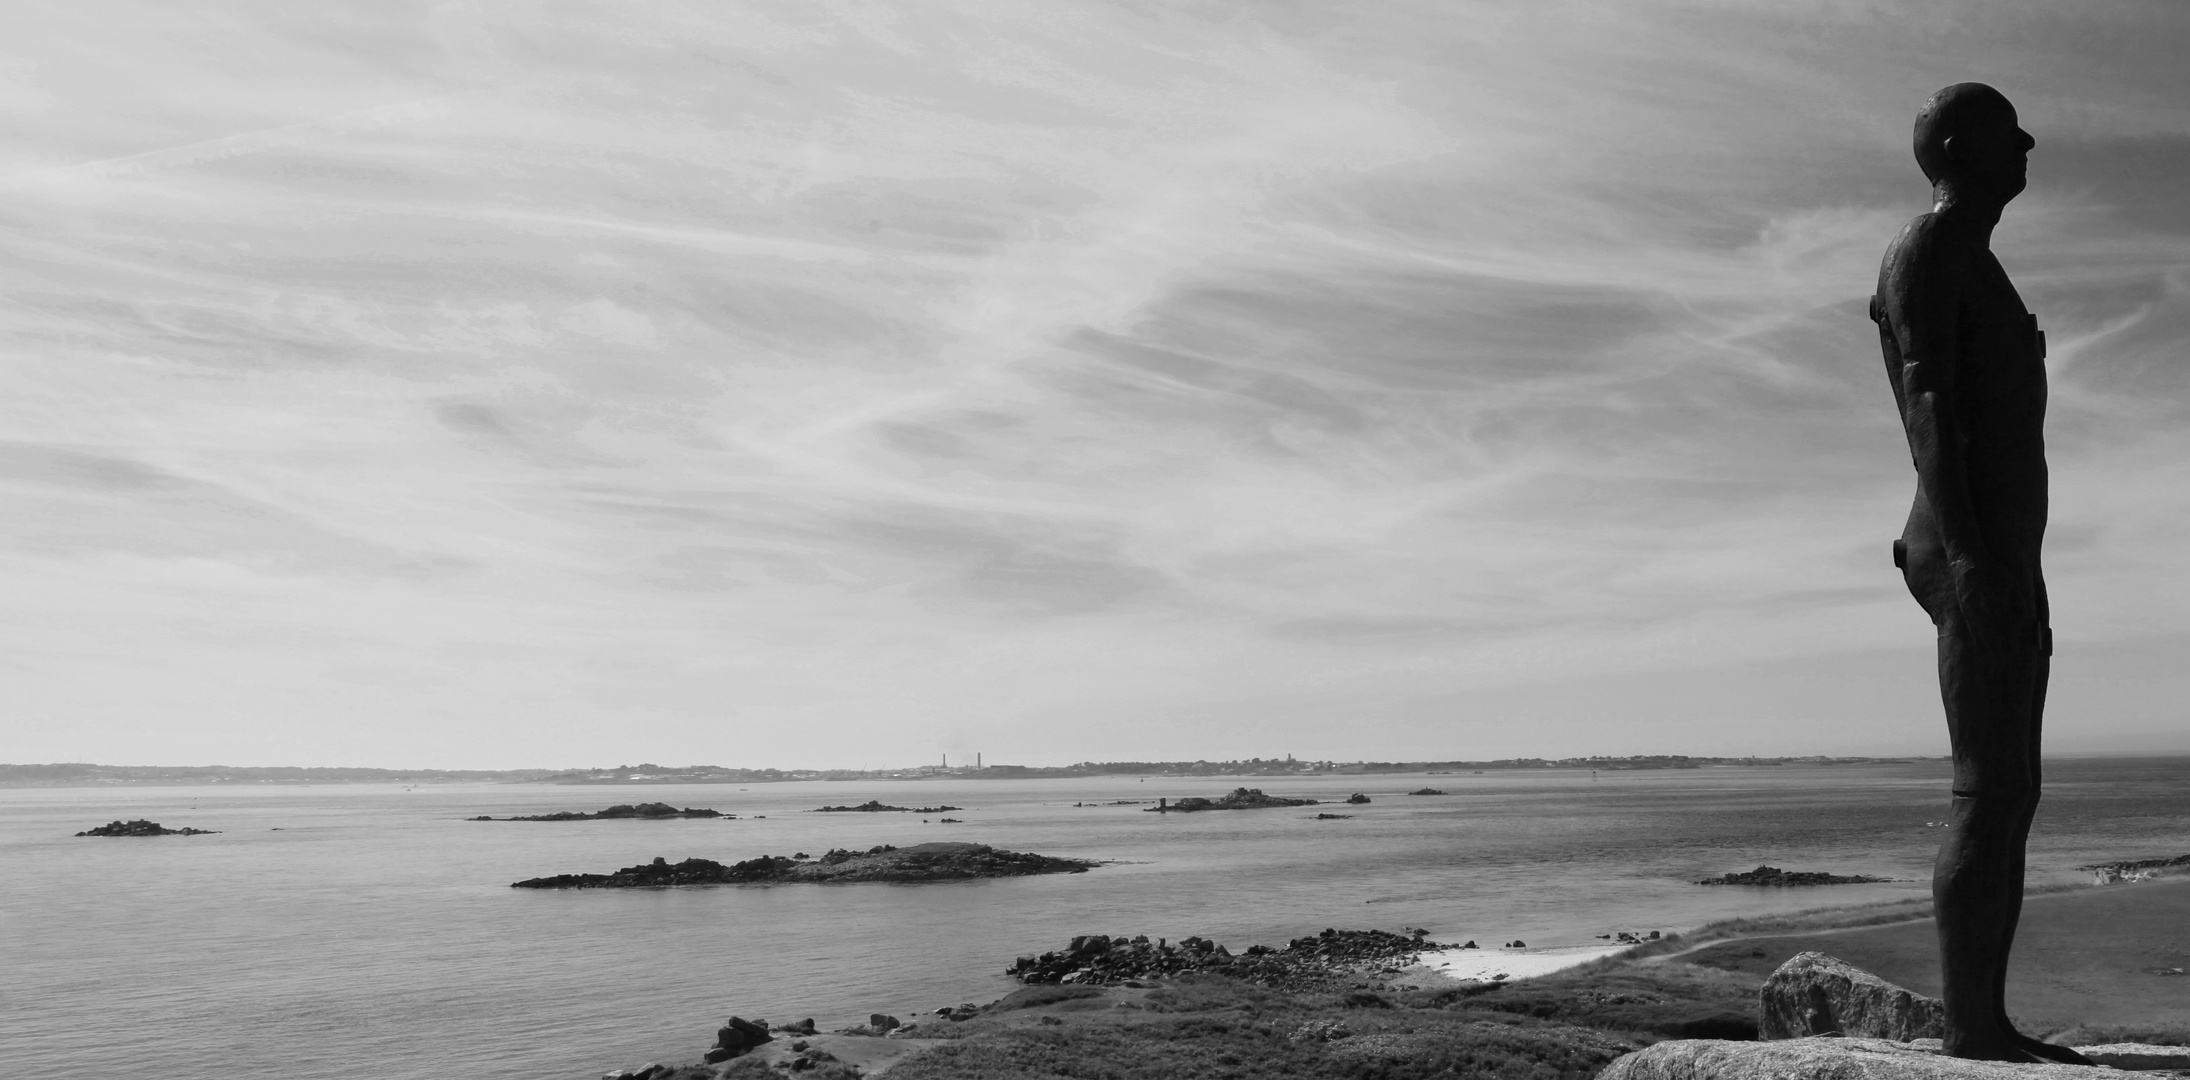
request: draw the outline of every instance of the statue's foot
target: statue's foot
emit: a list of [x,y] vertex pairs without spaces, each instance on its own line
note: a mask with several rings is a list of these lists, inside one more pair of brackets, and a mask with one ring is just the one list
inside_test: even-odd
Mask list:
[[1952,1033],[1943,1041],[1942,1052],[1948,1056],[1972,1060],[1986,1060],[2016,1063],[2035,1063],[2052,1059],[2040,1057],[2022,1044],[2028,1041],[2010,1029],[2002,1027],[1980,1033],[1968,1032]]
[[2096,1064],[2083,1055],[2067,1047],[2047,1043],[2011,1030],[2010,1034],[2017,1047],[2037,1060],[2088,1066]]

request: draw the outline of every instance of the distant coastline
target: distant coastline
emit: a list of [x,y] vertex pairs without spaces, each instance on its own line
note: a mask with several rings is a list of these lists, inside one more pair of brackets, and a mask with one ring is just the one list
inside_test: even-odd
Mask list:
[[1255,758],[1231,760],[1086,762],[1054,767],[1003,765],[946,767],[926,766],[878,770],[738,768],[710,765],[665,766],[649,763],[609,768],[470,770],[273,766],[131,766],[84,763],[0,764],[0,787],[40,787],[154,784],[516,783],[570,785],[748,784],[810,781],[1063,779],[1114,776],[1185,778],[1222,777],[1283,778],[1287,777],[1582,769],[1604,771],[1669,770],[1736,767],[1825,766],[1904,764],[1946,760],[1940,757],[1908,756],[1879,757],[1634,755],[1555,758],[1512,758],[1478,761],[1317,761]]

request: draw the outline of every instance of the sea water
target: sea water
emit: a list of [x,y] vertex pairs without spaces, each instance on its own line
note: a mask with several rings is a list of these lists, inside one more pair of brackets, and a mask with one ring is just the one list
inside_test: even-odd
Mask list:
[[[1080,933],[1212,936],[1236,951],[1330,928],[1428,928],[1436,940],[1570,946],[1616,931],[1678,930],[1721,918],[1924,895],[1948,795],[1945,764],[1743,767],[1669,771],[1524,770],[1460,774],[1187,779],[1155,777],[582,787],[537,784],[0,788],[0,1069],[10,1075],[337,1078],[589,1078],[610,1067],[696,1060],[726,1014],[846,1026],[879,1011],[905,1018],[1009,991],[1002,969],[1018,954],[1056,949]],[[1089,873],[973,882],[557,891],[511,890],[514,879],[700,856],[720,860],[952,839],[1106,862]],[[2032,883],[2087,882],[2081,863],[2190,853],[2190,758],[2055,761],[2030,851]],[[1145,813],[1157,797],[1216,796],[1238,784],[1333,802],[1362,791],[1370,804],[1187,814]],[[719,809],[737,820],[465,821],[646,800]],[[1699,886],[1696,879],[1763,865],[1897,878],[1889,884],[1794,889]],[[142,817],[219,835],[108,839],[71,835],[110,820]],[[961,805],[950,825],[930,814],[811,812],[870,799],[903,806]],[[1429,784],[1448,795],[1406,795]]]

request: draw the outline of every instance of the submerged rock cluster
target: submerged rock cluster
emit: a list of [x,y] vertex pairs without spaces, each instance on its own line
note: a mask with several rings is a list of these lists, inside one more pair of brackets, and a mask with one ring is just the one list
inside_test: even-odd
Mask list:
[[728,865],[704,858],[689,858],[673,864],[662,858],[606,874],[564,874],[512,882],[512,888],[618,888],[806,882],[922,882],[1083,872],[1100,864],[1091,861],[1007,851],[980,844],[937,842],[901,848],[883,844],[863,852],[835,849],[816,859],[766,855]]
[[2081,866],[2077,869],[2094,873],[2096,884],[2110,884],[2128,881],[2140,881],[2190,869],[2190,854],[2177,857],[2100,863]]
[[963,807],[945,805],[911,808],[884,804],[877,800],[870,800],[866,803],[855,805],[825,805],[812,812],[825,813],[860,812],[871,813],[877,812],[940,813],[963,810]]
[[1325,930],[1321,934],[1293,939],[1282,950],[1256,944],[1238,955],[1209,938],[1189,937],[1173,944],[1161,939],[1100,935],[1075,936],[1064,950],[1020,957],[1006,972],[1023,983],[1117,983],[1196,972],[1219,974],[1280,989],[1309,989],[1368,968],[1400,967],[1416,962],[1422,952],[1451,947],[1427,940],[1426,930],[1404,935],[1377,930]]
[[1788,871],[1766,865],[1762,865],[1751,871],[1733,873],[1697,881],[1701,885],[1738,885],[1779,887],[1879,883],[1889,882],[1894,879],[1863,875],[1835,875],[1823,872]]

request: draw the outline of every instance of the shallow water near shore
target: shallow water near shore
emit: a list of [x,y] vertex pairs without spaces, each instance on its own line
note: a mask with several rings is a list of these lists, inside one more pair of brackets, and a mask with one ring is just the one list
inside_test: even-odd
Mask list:
[[[1656,772],[1518,771],[1428,776],[882,782],[588,787],[517,785],[0,788],[0,1059],[21,1075],[91,1075],[95,1069],[151,1067],[171,1076],[372,1078],[596,1076],[607,1067],[696,1059],[725,1014],[848,1025],[877,1010],[903,1016],[1008,992],[1001,970],[1016,954],[1054,949],[1079,932],[1212,937],[1236,949],[1335,927],[1428,927],[1437,940],[1579,946],[1613,931],[1680,930],[1717,919],[1924,895],[1947,792],[1944,762],[1899,765],[1744,767]],[[1113,862],[1086,874],[962,883],[531,892],[507,883],[543,874],[611,870],[655,857],[732,859],[948,839]],[[2029,860],[2033,885],[2089,881],[2076,864],[2190,852],[2190,758],[2054,761]],[[1218,795],[1237,784],[1325,800],[1365,791],[1371,805],[1158,815],[1112,801]],[[475,822],[464,818],[599,808],[643,799],[719,809],[739,820]],[[1903,878],[1890,884],[1778,890],[1691,885],[1691,881],[1760,865]],[[129,817],[222,831],[209,837],[75,838],[74,831]],[[812,807],[867,801],[966,807],[950,825],[908,814],[812,814]],[[1428,782],[1449,795],[1406,796]]]

